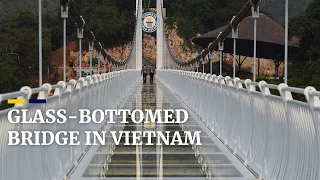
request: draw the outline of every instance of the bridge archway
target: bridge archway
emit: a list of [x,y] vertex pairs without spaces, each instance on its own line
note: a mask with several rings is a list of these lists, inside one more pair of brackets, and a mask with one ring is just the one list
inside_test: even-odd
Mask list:
[[[163,4],[163,0],[157,0],[156,6],[157,10],[157,38],[156,42],[157,46],[157,50],[156,65],[157,69],[163,69],[164,64],[163,63],[163,57],[164,59],[163,52],[164,52],[163,45],[164,34],[163,27],[163,18],[162,14]],[[136,69],[141,70],[142,68],[143,61],[142,56],[142,41],[143,37],[142,30],[142,0],[136,0],[136,15],[138,20],[137,24],[136,39]]]

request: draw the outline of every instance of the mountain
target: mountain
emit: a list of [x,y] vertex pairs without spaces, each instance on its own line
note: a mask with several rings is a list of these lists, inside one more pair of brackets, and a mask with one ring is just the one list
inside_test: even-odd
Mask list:
[[[285,0],[262,0],[260,3],[262,9],[263,9],[271,14],[273,19],[277,21],[281,24],[284,24],[285,18]],[[290,18],[296,16],[300,13],[305,11],[307,7],[313,0],[289,0],[289,16]]]
[[[36,13],[38,9],[38,2],[39,0],[0,0],[0,18],[10,15],[14,15],[16,11],[22,9],[26,9],[32,11]],[[262,0],[260,3],[262,8],[266,11],[271,13],[273,18],[277,21],[282,24],[284,23],[284,17],[285,13],[284,8],[285,0]],[[310,2],[314,1],[312,0],[289,0],[289,17],[293,17],[304,11]],[[43,6],[43,13],[47,13],[57,9],[58,7],[59,9],[59,1],[57,0],[42,0]]]

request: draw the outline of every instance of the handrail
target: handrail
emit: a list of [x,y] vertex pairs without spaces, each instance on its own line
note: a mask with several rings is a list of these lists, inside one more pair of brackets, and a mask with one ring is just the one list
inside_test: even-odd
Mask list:
[[[0,102],[17,97],[23,103],[7,109],[0,110],[0,146],[0,179],[14,180],[35,179],[66,179],[71,169],[81,161],[81,157],[88,149],[85,140],[85,131],[96,130],[100,130],[104,125],[91,122],[87,124],[79,124],[79,121],[70,119],[62,125],[56,123],[44,124],[39,123],[29,124],[19,123],[19,125],[11,123],[9,119],[11,117],[17,121],[33,122],[33,120],[38,121],[37,115],[40,111],[45,122],[53,116],[57,118],[57,111],[64,109],[67,113],[65,117],[68,118],[72,115],[78,115],[80,109],[87,109],[91,111],[98,109],[113,109],[117,108],[124,98],[136,84],[141,76],[139,70],[132,70],[128,69],[102,75],[112,76],[112,79],[104,79],[100,81],[98,76],[88,77],[89,82],[82,84],[85,78],[80,78],[78,82],[80,86],[74,86],[76,81],[71,79],[68,83],[60,82],[54,85],[46,84],[38,88],[23,87],[20,91],[4,94],[0,94]],[[9,131],[13,131],[22,136],[24,132],[30,132],[32,137],[36,136],[33,132],[50,132],[52,136],[56,136],[58,132],[72,132],[76,130],[80,133],[78,138],[80,145],[75,146],[51,144],[46,147],[33,144],[21,145],[22,139],[18,145],[9,145],[8,137]],[[31,95],[39,93],[38,99],[45,100],[43,104],[29,104],[34,102],[29,102]],[[48,96],[50,90],[54,90],[55,95],[52,97]],[[48,110],[54,113],[50,116],[47,115]],[[104,162],[103,167],[107,166],[109,162]],[[13,111],[13,115],[8,115],[9,111]],[[31,143],[35,143],[34,138],[32,138]],[[111,146],[112,142],[109,143],[105,146]],[[13,139],[13,143],[18,142]],[[42,143],[42,137],[39,142]],[[108,152],[109,156],[112,151]]]
[[[268,84],[264,81],[256,82],[251,82],[251,80],[233,80],[238,84],[245,84],[245,89],[222,84],[223,81],[232,82],[230,77],[219,76],[219,81],[211,81],[218,76],[209,74],[213,78],[204,78],[207,74],[176,70],[157,70],[157,77],[176,94],[191,109],[200,117],[203,122],[227,147],[234,155],[238,157],[245,166],[253,171],[259,179],[277,179],[281,180],[292,179],[307,179],[318,180],[320,176],[320,92],[312,87],[301,88],[291,87],[285,84],[276,85]],[[306,98],[306,102],[293,99],[292,93],[304,94]],[[271,95],[268,88],[274,89],[278,90],[280,95]],[[210,177],[210,167],[207,167],[206,174]],[[261,92],[255,91],[255,87],[259,87]],[[206,159],[205,155],[202,156]]]

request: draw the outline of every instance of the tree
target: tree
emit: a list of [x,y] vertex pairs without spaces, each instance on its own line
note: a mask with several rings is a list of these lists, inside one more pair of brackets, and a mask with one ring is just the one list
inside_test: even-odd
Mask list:
[[291,23],[290,27],[291,35],[294,36],[300,37],[300,48],[299,59],[305,61],[320,61],[320,0],[314,0],[308,7],[306,11],[307,12],[302,13],[298,16],[294,18],[290,21]]
[[186,40],[189,41],[199,33],[205,33],[208,29],[212,29],[215,25],[215,21],[216,1],[196,0],[191,0],[181,1],[177,0],[175,1],[167,1],[168,7],[168,14],[166,15],[173,17],[177,27],[179,35]]
[[304,88],[307,86],[312,86],[319,90],[320,88],[320,70],[319,72],[320,66],[320,62],[303,62],[299,61],[294,63],[289,66],[289,76],[288,83],[290,86]]
[[11,28],[18,28],[22,27],[36,29],[38,25],[37,18],[29,11],[23,10],[19,10],[16,16],[7,17],[1,20],[1,29],[0,27],[1,32],[6,32]]
[[102,42],[103,45],[108,48],[117,46],[122,45],[131,41],[132,43],[135,26],[135,17],[133,11],[135,10],[134,6],[131,10],[123,10],[119,7],[117,7],[117,2],[119,6],[124,5],[120,1],[110,0],[98,0],[88,4],[84,10],[84,18],[87,24],[87,27],[93,31],[97,39]]
[[[1,36],[7,40],[5,41],[0,41],[0,48],[3,55],[10,54],[14,54],[19,57],[20,64],[20,68],[24,74],[29,74],[33,72],[38,72],[38,34],[33,30],[35,29],[22,27],[20,28],[8,28],[6,33],[2,33]],[[44,30],[44,34],[43,47],[44,51],[43,52],[43,66],[47,68],[50,63],[51,51],[51,46],[50,33],[48,30]]]
[[307,86],[313,86],[319,90],[320,86],[319,81],[320,73],[319,68],[320,70],[320,0],[314,0],[308,7],[305,12],[303,12],[298,16],[290,19],[290,26],[289,28],[290,36],[297,36],[300,40],[300,47],[299,52],[297,56],[292,56],[291,59],[293,60],[291,64],[289,64],[289,76],[288,83],[290,86],[304,88]]
[[[0,41],[0,53],[1,71],[0,69],[1,77],[1,82],[5,82],[5,86],[1,89],[2,93],[12,91],[19,90],[24,82],[32,75],[38,74],[39,61],[38,60],[38,33],[37,18],[29,12],[25,11],[20,11],[17,16],[8,17],[1,20],[0,37],[4,41]],[[52,53],[51,50],[51,33],[49,29],[45,28],[43,30],[43,67],[48,67],[51,62],[50,61]],[[48,68],[44,68],[45,71]]]
[[[56,50],[63,46],[63,21],[61,18],[61,14],[60,9],[59,9],[52,13],[56,15],[49,14],[45,14],[43,17],[43,26],[47,28],[48,29],[50,29],[52,46],[52,50]],[[71,17],[67,19],[67,34],[66,32],[67,37],[67,41],[77,40],[77,27],[73,19]]]
[[19,63],[16,57],[9,54],[3,54],[5,55],[0,55],[0,60],[1,58],[0,65],[0,80],[1,84],[0,89],[0,93],[5,93],[15,91],[22,87],[23,83],[24,76],[22,72],[19,67]]
[[[169,18],[165,21],[170,24],[167,26],[173,28],[177,27],[178,32],[179,36],[183,38],[189,47],[191,47],[191,40],[199,34],[203,34],[220,27],[225,25],[229,23],[233,16],[236,15],[247,1],[247,0],[189,0],[182,1],[180,0],[165,0],[164,3],[167,10],[167,15]],[[267,15],[271,14],[262,10],[260,11]]]

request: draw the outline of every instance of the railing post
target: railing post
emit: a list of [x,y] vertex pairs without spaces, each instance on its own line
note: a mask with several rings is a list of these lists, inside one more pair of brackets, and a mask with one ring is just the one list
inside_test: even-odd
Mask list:
[[[305,87],[304,93],[309,105],[310,109],[310,110],[312,113],[312,115],[313,121],[315,125],[315,130],[316,136],[315,138],[318,144],[318,148],[316,153],[315,153],[318,157],[314,166],[319,167],[320,161],[320,97],[320,92],[317,92],[315,88],[313,87],[307,87],[306,89]],[[320,175],[318,171],[318,179]]]
[[[284,113],[285,117],[286,124],[288,131],[287,137],[284,137],[287,139],[285,139],[288,143],[288,147],[287,151],[283,155],[285,159],[285,166],[283,170],[284,172],[283,171],[284,176],[288,175],[287,173],[288,165],[292,167],[292,166],[296,166],[292,164],[291,165],[287,164],[289,163],[290,155],[290,150],[289,150],[291,146],[292,142],[290,135],[290,127],[288,108],[287,101],[293,99],[292,96],[291,92],[285,91],[283,89],[288,87],[288,85],[283,83],[278,86],[278,89],[282,99],[285,111]],[[290,157],[293,158],[297,158],[295,157]]]
[[52,85],[48,83],[46,83],[41,86],[47,89],[46,91],[41,91],[38,95],[38,99],[47,99],[48,98],[50,93],[52,89]]
[[24,104],[15,104],[14,108],[15,106],[15,108],[20,107],[26,107],[28,103],[28,100],[31,98],[32,94],[32,90],[29,86],[25,86],[21,88],[20,91],[25,92],[26,92],[26,95],[18,97],[16,98],[19,99],[24,99],[26,103]]

